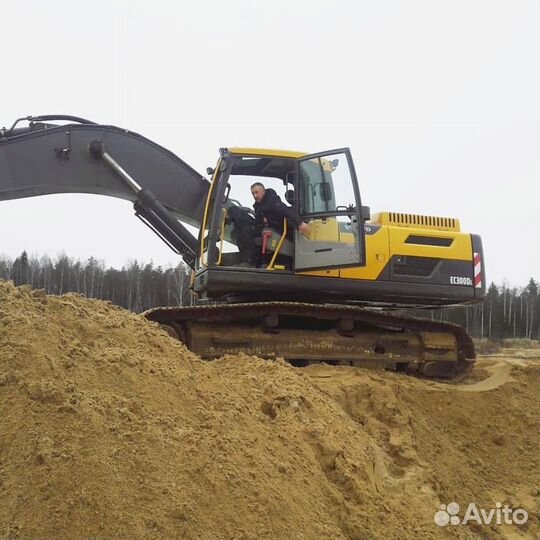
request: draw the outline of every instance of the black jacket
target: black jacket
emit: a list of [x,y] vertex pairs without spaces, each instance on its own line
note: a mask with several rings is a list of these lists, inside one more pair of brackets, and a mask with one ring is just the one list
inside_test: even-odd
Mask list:
[[255,202],[253,206],[255,211],[255,225],[257,229],[261,229],[265,227],[269,227],[281,232],[283,231],[283,218],[287,218],[289,227],[296,228],[303,222],[295,209],[286,205],[272,188],[267,188],[261,202]]

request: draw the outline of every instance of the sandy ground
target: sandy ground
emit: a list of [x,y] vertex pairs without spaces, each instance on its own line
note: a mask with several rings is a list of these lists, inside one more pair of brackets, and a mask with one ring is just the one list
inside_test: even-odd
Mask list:
[[[352,539],[539,539],[538,502],[540,483],[540,360],[538,353],[516,350],[479,360],[470,378],[452,383],[420,380],[401,374],[322,365],[298,370],[281,361],[266,361],[241,355],[204,363],[150,322],[109,304],[72,295],[50,297],[0,281],[0,538],[117,539]],[[450,518],[440,507],[455,511],[461,520],[470,502],[487,512],[499,504],[529,512],[527,523],[496,524],[496,513],[490,525],[474,523],[438,526],[433,517]]]

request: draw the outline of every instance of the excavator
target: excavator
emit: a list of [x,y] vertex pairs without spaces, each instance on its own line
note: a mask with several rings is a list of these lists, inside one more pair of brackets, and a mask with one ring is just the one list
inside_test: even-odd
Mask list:
[[[191,287],[196,305],[153,308],[143,314],[206,360],[240,352],[265,358],[281,357],[297,367],[317,363],[388,369],[424,377],[453,378],[470,370],[475,360],[474,343],[460,325],[407,315],[399,310],[465,305],[482,301],[486,291],[482,241],[478,235],[461,232],[459,219],[394,212],[371,213],[362,203],[354,163],[348,147],[316,153],[247,148],[220,148],[216,167],[207,169],[208,180],[169,150],[132,131],[67,115],[49,115],[20,118],[10,127],[0,129],[0,200],[64,193],[90,193],[131,200],[136,215],[179,255],[192,270]],[[309,232],[303,235],[284,219],[282,230],[265,227],[254,240],[261,264],[247,266],[239,248],[238,215],[252,219],[250,185],[257,182],[276,190],[309,226]]]

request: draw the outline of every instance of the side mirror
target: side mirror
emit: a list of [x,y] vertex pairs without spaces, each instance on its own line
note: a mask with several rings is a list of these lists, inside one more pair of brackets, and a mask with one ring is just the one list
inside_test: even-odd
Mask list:
[[211,167],[207,167],[206,170],[207,175],[209,176],[213,176],[213,175],[215,171],[215,169]]
[[371,218],[370,207],[368,206],[361,206],[361,216],[364,222],[369,221]]

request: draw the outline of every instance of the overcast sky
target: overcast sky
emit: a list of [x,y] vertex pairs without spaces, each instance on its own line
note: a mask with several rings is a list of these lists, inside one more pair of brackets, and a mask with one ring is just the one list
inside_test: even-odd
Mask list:
[[[2,48],[0,99],[0,126],[9,126],[17,117],[44,114],[70,114],[136,131],[172,150],[201,173],[216,161],[221,146],[249,146],[315,151],[351,146],[364,202],[373,212],[385,210],[460,218],[463,230],[482,235],[489,281],[525,285],[530,276],[540,280],[540,3],[536,0],[425,0],[287,1],[261,2],[233,0],[204,2],[109,0],[41,2],[39,1],[1,2]],[[131,258],[163,265],[177,263],[176,255],[133,216],[130,203],[96,196],[58,195],[0,203],[0,252],[14,258],[24,249],[38,255],[60,253],[85,259],[91,255],[119,268]]]

